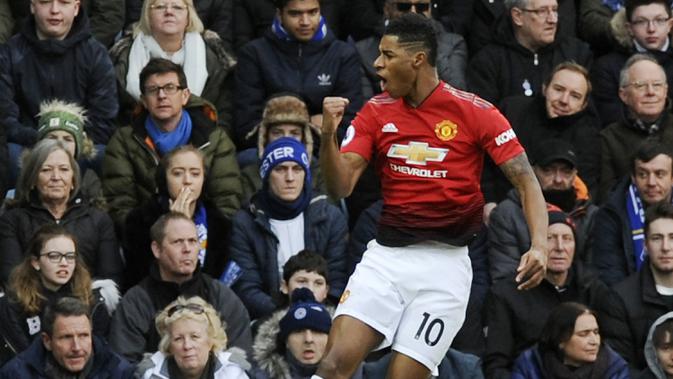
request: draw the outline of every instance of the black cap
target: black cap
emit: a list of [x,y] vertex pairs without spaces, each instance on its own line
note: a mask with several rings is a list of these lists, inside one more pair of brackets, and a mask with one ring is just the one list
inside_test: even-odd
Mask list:
[[548,139],[536,144],[531,150],[530,160],[532,165],[542,166],[546,166],[556,161],[567,161],[573,168],[577,167],[577,156],[570,144],[564,140],[558,139]]

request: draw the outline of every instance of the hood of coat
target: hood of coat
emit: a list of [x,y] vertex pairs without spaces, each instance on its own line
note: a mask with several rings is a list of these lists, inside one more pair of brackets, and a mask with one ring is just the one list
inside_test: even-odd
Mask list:
[[659,325],[668,320],[673,319],[673,312],[669,312],[658,318],[652,325],[649,330],[646,342],[644,348],[644,354],[650,371],[654,374],[656,378],[661,379],[666,379],[667,375],[666,374],[660,365],[656,356],[655,348],[652,340],[654,331]]

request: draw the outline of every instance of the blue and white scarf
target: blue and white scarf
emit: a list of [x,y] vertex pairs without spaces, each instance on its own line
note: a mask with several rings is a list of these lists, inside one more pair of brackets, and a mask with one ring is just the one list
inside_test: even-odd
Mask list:
[[645,222],[644,209],[641,198],[635,185],[630,183],[628,190],[628,194],[626,200],[626,208],[631,232],[636,269],[638,271],[640,270],[645,259],[646,254],[644,247],[644,226]]
[[[292,41],[296,41],[296,39],[284,29],[278,17],[274,18],[271,28],[274,34],[281,40],[290,42]],[[323,40],[327,34],[327,26],[325,20],[321,15],[318,27],[314,35],[309,42],[314,42]]]
[[205,206],[200,202],[198,202],[194,213],[193,220],[196,226],[197,234],[200,247],[198,254],[198,259],[202,268],[204,264],[206,256],[207,245],[208,235],[208,231],[207,214]]
[[191,136],[192,128],[192,121],[188,112],[183,109],[181,118],[176,128],[170,132],[163,132],[155,123],[151,116],[146,117],[145,128],[160,154],[163,155],[180,146],[186,145]]

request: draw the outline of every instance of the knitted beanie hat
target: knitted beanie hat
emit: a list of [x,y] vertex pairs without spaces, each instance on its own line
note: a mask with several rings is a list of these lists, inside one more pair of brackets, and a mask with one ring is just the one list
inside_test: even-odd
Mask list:
[[38,124],[38,139],[42,139],[49,133],[56,130],[61,130],[70,134],[74,137],[76,146],[75,158],[79,158],[84,148],[84,144],[86,136],[84,129],[84,125],[87,119],[85,109],[76,103],[70,103],[60,100],[48,100],[40,103],[40,108]]
[[268,175],[273,168],[279,164],[288,161],[296,162],[305,170],[305,183],[311,183],[310,166],[310,159],[302,143],[293,138],[287,137],[283,137],[274,141],[267,145],[263,155],[263,159],[260,168],[260,176],[264,182],[268,179]]
[[329,333],[331,326],[331,317],[324,305],[317,303],[311,290],[307,288],[296,288],[292,293],[292,303],[286,314],[279,322],[279,341],[285,341],[291,333],[307,329],[324,333]]

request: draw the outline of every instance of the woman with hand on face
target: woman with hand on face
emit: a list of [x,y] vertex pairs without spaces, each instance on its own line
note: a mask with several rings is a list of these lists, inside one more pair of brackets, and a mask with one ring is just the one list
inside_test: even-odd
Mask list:
[[140,363],[136,372],[137,376],[144,379],[156,378],[161,379],[248,379],[244,370],[250,367],[242,350],[235,348],[225,351],[227,343],[227,337],[219,316],[213,307],[200,297],[192,297],[187,299],[180,297],[170,304],[156,317],[155,324],[161,338],[157,352]]
[[110,316],[119,300],[120,295],[113,280],[99,280],[92,282],[90,274],[81,259],[75,237],[60,225],[48,224],[39,229],[31,241],[23,262],[12,271],[6,296],[0,298],[0,337],[3,342],[0,346],[0,366],[16,354],[26,349],[34,338],[42,331],[41,318],[46,307],[63,297],[75,297],[90,307],[94,333],[102,337],[106,336],[109,328]]
[[626,379],[630,377],[628,366],[624,360],[606,344],[602,344],[596,314],[583,304],[572,302],[565,302],[557,306],[552,312],[547,320],[538,344],[522,353],[514,364],[512,379],[529,379],[550,378],[563,379],[567,378]]
[[154,222],[162,215],[171,211],[183,213],[196,223],[201,249],[198,255],[202,271],[216,278],[220,277],[227,259],[230,228],[230,221],[202,194],[208,169],[205,165],[203,153],[189,144],[177,148],[163,156],[156,172],[157,195],[152,200],[130,212],[126,219],[124,243],[124,248],[127,265],[125,286],[129,287],[139,282],[148,274],[150,264],[154,259],[151,252],[151,240],[149,231]]
[[68,150],[61,142],[45,138],[37,144],[23,160],[23,167],[17,183],[16,198],[8,203],[8,209],[0,218],[0,279],[6,286],[11,270],[22,261],[33,236],[40,227],[46,224],[58,224],[62,226],[76,237],[82,260],[95,278],[109,278],[119,283],[123,270],[123,263],[119,251],[112,221],[105,211],[90,205],[88,201],[80,192],[81,179],[78,164]]
[[214,105],[218,114],[218,125],[231,132],[230,122],[232,111],[232,76],[235,60],[218,35],[210,30],[205,30],[194,6],[193,0],[148,0],[143,2],[140,18],[134,27],[133,34],[120,39],[111,49],[110,54],[116,71],[120,104],[119,120],[122,125],[128,124],[131,114],[141,95],[139,79],[140,72],[152,58],[164,58],[182,66],[186,75],[189,89],[191,93],[208,101]]

